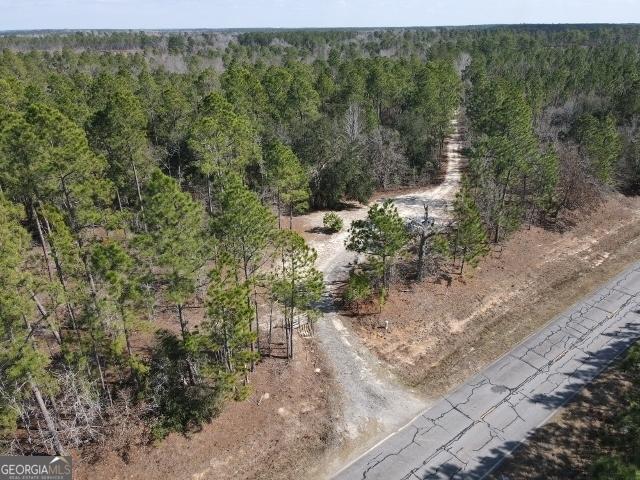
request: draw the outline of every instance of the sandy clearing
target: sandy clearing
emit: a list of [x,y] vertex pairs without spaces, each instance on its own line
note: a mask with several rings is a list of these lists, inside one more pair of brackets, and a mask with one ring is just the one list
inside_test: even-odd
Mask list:
[[[366,347],[350,328],[350,320],[340,316],[335,305],[334,297],[336,288],[347,278],[350,264],[356,259],[356,254],[347,251],[345,247],[349,227],[353,221],[365,218],[369,207],[364,205],[354,205],[350,208],[336,213],[343,218],[345,228],[335,235],[311,234],[322,226],[322,217],[327,212],[316,212],[297,218],[298,225],[303,224],[308,242],[318,253],[317,267],[323,272],[328,289],[324,303],[325,316],[317,324],[317,339],[328,360],[332,365],[336,384],[340,387],[339,398],[340,411],[337,428],[339,440],[337,447],[327,450],[322,475],[329,475],[348,460],[356,456],[378,440],[405,423],[428,405],[428,400],[405,385]],[[447,221],[451,205],[460,182],[463,159],[460,153],[462,137],[457,119],[451,121],[454,132],[445,142],[446,170],[443,181],[439,185],[413,189],[397,195],[382,195],[377,201],[392,199],[402,217],[409,219],[422,218],[425,204],[429,206],[429,214],[441,223]]]

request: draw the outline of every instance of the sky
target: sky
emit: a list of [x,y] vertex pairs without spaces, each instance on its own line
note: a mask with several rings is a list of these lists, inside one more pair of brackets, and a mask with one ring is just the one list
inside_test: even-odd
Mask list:
[[329,27],[423,26],[516,23],[640,23],[640,0],[390,0],[0,0],[0,30],[43,29],[87,29],[110,28],[133,29],[190,28],[245,28],[272,27],[279,28]]

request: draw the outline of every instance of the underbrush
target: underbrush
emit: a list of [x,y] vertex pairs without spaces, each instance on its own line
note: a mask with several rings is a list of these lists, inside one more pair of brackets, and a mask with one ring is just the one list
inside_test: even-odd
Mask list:
[[626,396],[626,408],[616,416],[613,422],[604,434],[605,444],[611,448],[611,454],[597,458],[591,468],[592,477],[596,480],[614,479],[619,480],[637,480],[640,476],[640,344],[636,344],[627,354],[620,367],[630,378],[632,385]]

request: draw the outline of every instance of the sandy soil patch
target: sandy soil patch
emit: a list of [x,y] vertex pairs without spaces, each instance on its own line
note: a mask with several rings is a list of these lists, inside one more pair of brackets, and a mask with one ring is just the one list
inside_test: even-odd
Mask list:
[[[358,319],[352,318],[351,325],[366,345],[388,364],[395,373],[409,385],[422,389],[427,395],[437,397],[473,374],[508,350],[531,333],[539,329],[556,315],[640,257],[640,199],[614,195],[589,215],[584,214],[575,219],[575,226],[563,233],[533,227],[516,233],[499,252],[496,248],[473,272],[469,272],[462,278],[455,276],[449,287],[446,282],[425,281],[421,284],[396,288],[381,314]],[[390,331],[379,328],[387,319],[390,323]]]

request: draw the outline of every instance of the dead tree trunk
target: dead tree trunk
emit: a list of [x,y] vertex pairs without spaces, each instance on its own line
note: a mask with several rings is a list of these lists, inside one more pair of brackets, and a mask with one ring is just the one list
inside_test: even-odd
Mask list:
[[282,217],[281,210],[281,205],[280,190],[278,189],[277,193],[277,197],[276,201],[277,205],[278,223],[278,229],[281,229],[281,215]]
[[289,206],[289,230],[292,230],[292,218],[293,216],[294,206],[292,202]]
[[138,195],[139,208],[143,229],[146,233],[147,229],[145,218],[143,199],[141,189],[137,168],[134,161],[131,161],[132,168],[133,170],[136,187],[137,197]]
[[211,179],[209,174],[207,174],[207,196],[208,208],[208,212],[211,216],[213,213],[213,201],[212,188]]
[[55,339],[58,345],[62,345],[62,340],[60,332],[49,319],[49,314],[44,307],[37,297],[35,292],[31,291],[31,296],[42,318],[42,319],[46,319],[50,330],[54,336]]
[[428,218],[428,206],[425,204],[424,209],[425,211],[423,225],[420,231],[420,237],[418,254],[417,275],[417,280],[421,281],[423,277],[424,261],[424,257],[426,244],[428,236],[427,234]]
[[40,221],[39,216],[36,209],[33,201],[30,201],[30,207],[32,216],[35,223],[38,236],[41,246],[48,275],[49,280],[52,281],[53,277],[51,268],[49,260],[49,256],[46,244],[43,233],[42,225]]
[[274,301],[272,297],[270,299],[270,309],[269,320],[268,339],[268,343],[269,355],[271,355],[272,351],[272,337],[273,315],[273,311]]
[[500,225],[499,216],[504,209],[506,194],[509,182],[511,171],[509,171],[502,189],[501,195],[498,212],[498,218],[495,219],[495,225],[493,239],[493,243],[498,243],[499,239],[499,235]]
[[120,309],[123,331],[125,338],[126,346],[128,354],[130,360],[133,356],[132,349],[130,339],[130,335],[129,330],[127,324],[126,313],[123,305],[121,303]]
[[[183,313],[183,305],[179,304],[178,303],[177,307],[179,323],[180,323],[181,333],[183,344],[185,343],[188,335],[187,325]],[[186,353],[186,360],[189,379],[190,385],[194,386],[196,383],[196,377],[195,368],[191,357],[189,353]]]
[[54,449],[57,455],[63,456],[67,454],[67,453],[61,441],[53,419],[45,403],[39,388],[30,375],[29,380],[30,387],[34,396],[35,397],[52,439]]

